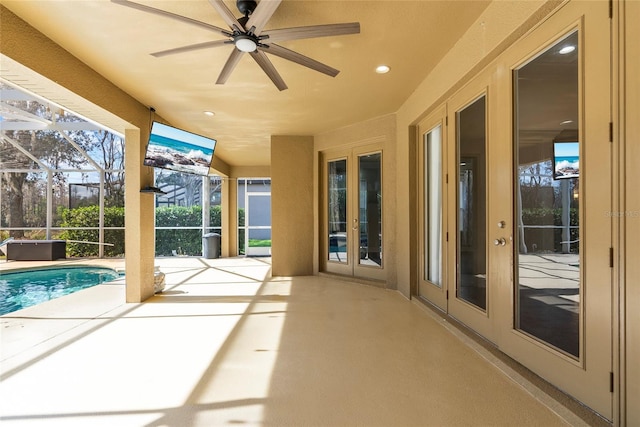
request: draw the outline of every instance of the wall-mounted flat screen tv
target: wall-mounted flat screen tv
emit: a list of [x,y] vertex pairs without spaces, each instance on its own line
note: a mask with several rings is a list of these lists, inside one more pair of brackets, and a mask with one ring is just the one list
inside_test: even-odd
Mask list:
[[558,179],[579,178],[579,142],[554,142],[553,165],[554,163],[554,179]]
[[144,165],[186,173],[201,175],[208,175],[216,143],[215,139],[205,137],[157,122],[153,122],[144,160]]

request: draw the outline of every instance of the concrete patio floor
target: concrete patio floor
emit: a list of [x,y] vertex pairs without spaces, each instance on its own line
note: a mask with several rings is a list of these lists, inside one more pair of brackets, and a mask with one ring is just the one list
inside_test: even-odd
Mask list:
[[[155,263],[166,276],[166,290],[141,304],[125,304],[124,280],[101,285],[0,317],[1,338],[0,373],[0,422],[2,426],[126,427],[130,426],[173,427],[240,425],[305,426],[440,426],[485,425],[524,426],[585,425],[584,421],[430,310],[396,292],[322,276],[302,277],[270,277],[270,258],[158,258]],[[95,260],[90,263],[123,267],[124,260]],[[2,271],[25,263],[1,262]]]

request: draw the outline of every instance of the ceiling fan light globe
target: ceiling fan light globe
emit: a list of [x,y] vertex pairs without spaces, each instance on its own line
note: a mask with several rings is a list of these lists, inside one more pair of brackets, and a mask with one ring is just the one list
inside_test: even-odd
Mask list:
[[255,41],[248,37],[244,37],[242,38],[237,38],[235,41],[235,45],[237,49],[243,52],[252,52],[256,50],[257,49],[257,45]]

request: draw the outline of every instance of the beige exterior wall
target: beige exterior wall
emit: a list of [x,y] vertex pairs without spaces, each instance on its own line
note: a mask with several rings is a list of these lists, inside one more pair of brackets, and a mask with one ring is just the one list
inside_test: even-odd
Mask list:
[[320,153],[334,149],[356,148],[365,145],[378,144],[383,152],[383,163],[382,167],[383,185],[383,235],[387,237],[383,243],[384,259],[384,279],[386,283],[386,288],[397,289],[396,275],[396,242],[394,238],[396,231],[396,214],[398,209],[407,211],[407,207],[398,207],[395,194],[397,170],[396,147],[396,115],[388,115],[321,134],[315,135],[314,168],[313,176],[314,182],[314,211],[316,215],[314,219],[314,272],[318,272],[320,268],[319,256],[320,238],[317,231],[322,228],[319,222],[321,217],[320,212],[323,208],[319,202],[323,184],[320,180],[321,163]]
[[313,198],[313,137],[307,136],[271,136],[271,187],[272,275],[277,276],[288,276],[309,275],[313,274],[314,225]]

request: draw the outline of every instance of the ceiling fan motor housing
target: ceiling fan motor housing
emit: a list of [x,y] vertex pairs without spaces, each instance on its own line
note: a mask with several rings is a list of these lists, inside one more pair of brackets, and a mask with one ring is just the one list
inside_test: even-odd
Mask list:
[[254,0],[237,0],[237,7],[240,12],[245,16],[249,16],[255,9],[258,3]]

